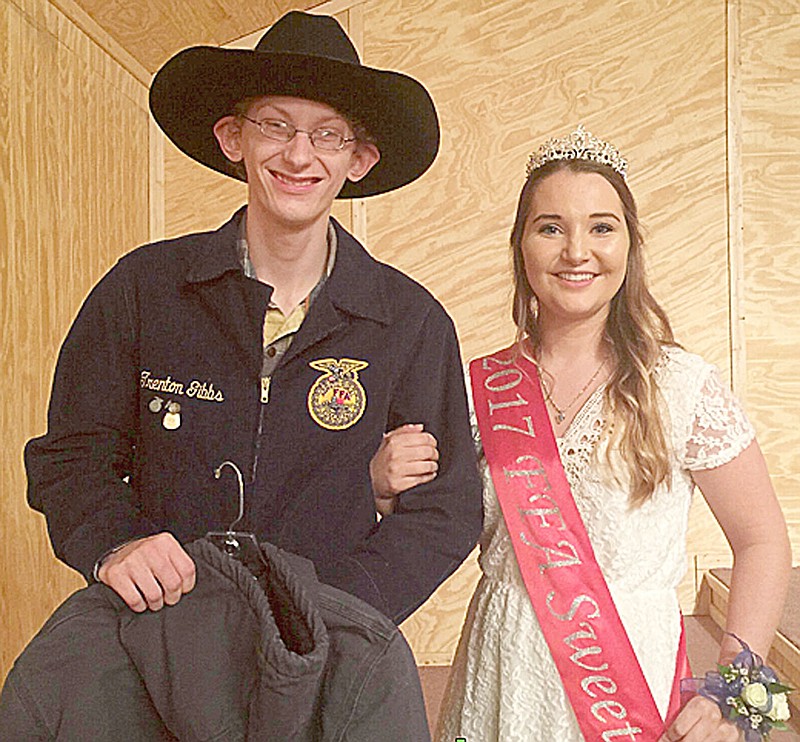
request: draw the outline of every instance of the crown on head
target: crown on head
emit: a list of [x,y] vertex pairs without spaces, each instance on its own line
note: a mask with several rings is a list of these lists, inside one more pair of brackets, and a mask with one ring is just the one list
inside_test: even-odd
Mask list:
[[526,172],[526,176],[530,176],[531,172],[550,161],[580,159],[593,161],[610,166],[625,179],[627,174],[627,161],[615,146],[601,140],[585,130],[581,123],[577,129],[564,138],[553,138],[541,145],[538,150],[529,156]]

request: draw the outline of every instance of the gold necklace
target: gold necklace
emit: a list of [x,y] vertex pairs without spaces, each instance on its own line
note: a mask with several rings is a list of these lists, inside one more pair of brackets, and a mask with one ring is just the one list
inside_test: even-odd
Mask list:
[[561,424],[566,418],[566,414],[569,410],[586,391],[597,378],[607,362],[604,359],[588,381],[566,406],[561,408],[556,404],[551,395],[551,392],[542,375],[545,374],[555,381],[555,377],[542,366],[538,361],[534,360],[544,393],[546,401],[551,405],[555,412],[556,423]]

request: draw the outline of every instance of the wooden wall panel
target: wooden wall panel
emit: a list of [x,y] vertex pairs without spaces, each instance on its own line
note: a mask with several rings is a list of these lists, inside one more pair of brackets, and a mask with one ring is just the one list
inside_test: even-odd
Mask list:
[[246,187],[244,183],[218,173],[190,159],[171,144],[162,133],[158,131],[154,134],[164,141],[165,201],[165,237],[173,237],[190,232],[216,229],[246,202]]
[[[433,2],[366,3],[365,54],[369,64],[392,66],[417,75],[428,85],[439,108],[443,131],[442,151],[427,175],[404,190],[369,201],[368,222],[371,248],[382,257],[413,273],[443,299],[456,318],[466,356],[476,355],[509,337],[507,239],[528,153],[544,139],[581,123],[615,142],[631,159],[631,180],[648,234],[654,290],[670,312],[679,335],[692,334],[692,345],[724,365],[728,353],[726,336],[727,306],[726,264],[724,6],[690,0],[676,3],[604,1],[566,4],[553,0],[533,4],[512,0],[490,3],[437,0]],[[701,296],[704,313],[691,310]],[[678,202],[682,218],[674,218]]]
[[0,99],[0,140],[4,144],[0,164],[0,242],[0,298],[3,302],[0,353],[5,378],[0,415],[2,490],[0,501],[0,678],[4,678],[18,652],[60,601],[83,580],[55,560],[46,535],[43,518],[26,507],[22,448],[27,439],[44,431],[46,410],[55,358],[62,339],[88,290],[121,253],[148,239],[148,120],[144,87],[114,63],[61,13],[45,0],[0,0]]
[[[184,47],[197,44],[222,45],[267,25],[288,10],[308,8],[320,2],[298,2],[291,0],[265,0],[255,3],[250,0],[149,0],[145,2],[129,2],[125,0],[69,0],[77,4],[136,58],[138,62],[152,73],[169,57]],[[53,0],[59,5],[68,0]]]
[[741,123],[744,212],[745,332],[747,348],[747,402],[789,523],[796,562],[800,563],[800,366],[800,280],[797,269],[800,259],[800,155],[800,1],[747,0],[741,3],[742,84],[742,119]]

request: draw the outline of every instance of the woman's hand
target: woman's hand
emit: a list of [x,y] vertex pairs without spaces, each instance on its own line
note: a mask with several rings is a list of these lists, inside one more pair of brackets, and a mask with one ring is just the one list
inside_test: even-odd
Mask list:
[[381,443],[370,463],[370,473],[375,499],[376,509],[384,516],[393,511],[399,494],[413,487],[433,480],[437,476],[439,455],[436,438],[425,430],[422,424],[406,424],[384,435]]
[[662,742],[738,742],[740,738],[740,731],[737,726],[723,718],[720,710],[716,703],[701,696],[694,696],[683,708],[662,738]]

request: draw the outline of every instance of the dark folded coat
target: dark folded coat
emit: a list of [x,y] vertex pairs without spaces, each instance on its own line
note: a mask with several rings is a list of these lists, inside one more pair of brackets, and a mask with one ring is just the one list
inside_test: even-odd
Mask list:
[[187,740],[278,740],[282,742],[363,741],[425,742],[429,737],[418,675],[410,649],[394,624],[366,603],[342,591],[316,582],[311,563],[265,544],[263,550],[270,572],[257,582],[241,564],[202,539],[187,546],[197,566],[197,586],[178,603],[156,612],[134,613],[107,587],[98,583],[72,594],[56,611],[22,653],[8,677],[0,697],[0,739],[10,742],[21,740]]

